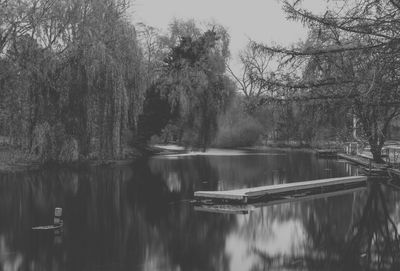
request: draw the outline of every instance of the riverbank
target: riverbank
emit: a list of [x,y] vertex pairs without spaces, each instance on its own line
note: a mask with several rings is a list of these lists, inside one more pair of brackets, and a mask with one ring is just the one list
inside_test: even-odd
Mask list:
[[32,170],[40,168],[40,163],[38,159],[22,151],[12,147],[5,145],[0,146],[0,172],[11,172],[27,170]]
[[283,147],[277,147],[269,145],[265,146],[252,146],[254,147],[240,148],[242,149],[254,151],[263,151],[272,150],[276,149],[289,151],[294,150],[298,150],[304,152],[309,152],[317,154],[322,151],[332,151],[333,156],[329,158],[336,157],[345,160],[358,165],[362,167],[366,174],[370,175],[381,176],[385,176],[389,175],[393,177],[400,178],[400,163],[393,157],[391,157],[382,163],[377,163],[373,161],[372,154],[368,151],[363,151],[357,154],[346,154],[343,149],[343,147],[338,143],[334,144],[330,143],[324,144],[317,147],[311,146],[307,147],[296,145],[287,145]]
[[[179,145],[154,145],[146,147],[140,149],[140,151],[134,148],[127,148],[124,152],[124,159],[110,159],[106,160],[102,159],[90,159],[67,163],[51,162],[42,163],[38,158],[19,150],[3,144],[0,148],[0,172],[15,172],[54,168],[68,168],[79,169],[88,167],[107,166],[122,166],[131,164],[139,159],[154,155],[165,155],[190,153],[195,153],[204,154],[201,152],[197,152]],[[235,150],[256,152],[273,151],[271,150],[289,151],[294,150],[304,152],[316,153],[317,148],[304,145],[296,145],[290,144],[286,145],[282,144],[267,144],[269,145],[247,147],[224,149],[227,150]],[[368,159],[364,156],[364,157],[357,155],[351,157],[357,160],[358,164],[363,164],[368,165]],[[329,143],[323,146],[335,146],[337,150],[338,144]],[[377,167],[373,162],[372,167]]]
[[255,151],[264,151],[275,150],[288,151],[292,150],[308,152],[315,152],[315,149],[311,148],[313,147],[295,146],[277,146],[268,145],[264,146],[258,146],[246,147],[236,148],[240,150]]
[[142,148],[140,151],[134,148],[127,148],[124,152],[125,154],[123,159],[86,159],[68,163],[52,162],[43,162],[37,157],[19,149],[6,145],[0,145],[0,173],[18,172],[36,170],[50,168],[75,168],[77,169],[86,167],[107,166],[119,166],[128,165],[141,158],[156,154],[161,153],[161,149],[150,147]]

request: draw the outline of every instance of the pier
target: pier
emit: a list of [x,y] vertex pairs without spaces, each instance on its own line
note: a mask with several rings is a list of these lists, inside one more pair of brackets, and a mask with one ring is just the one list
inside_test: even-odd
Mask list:
[[387,176],[388,174],[387,170],[388,168],[388,164],[381,164],[373,162],[371,158],[359,155],[355,156],[339,153],[337,155],[338,158],[346,160],[351,162],[362,167],[362,169],[363,173],[369,176]]
[[253,202],[262,199],[264,199],[269,196],[283,195],[289,193],[294,193],[299,191],[315,189],[341,185],[345,185],[356,184],[366,182],[367,178],[366,176],[351,176],[349,177],[333,178],[291,183],[256,187],[250,188],[232,190],[222,191],[198,191],[194,193],[194,198],[201,200],[207,199],[217,201],[228,201],[242,203],[248,203],[249,201]]
[[358,156],[353,156],[345,154],[339,153],[338,156],[340,158],[350,161],[354,163],[365,167],[369,167],[377,169],[385,170],[388,166],[387,164],[379,164],[372,161],[372,159],[365,157],[361,156],[357,157]]
[[193,207],[196,212],[197,211],[214,213],[233,214],[247,214],[259,208],[269,206],[281,204],[292,203],[306,201],[343,195],[362,191],[366,191],[366,186],[361,186],[359,187],[329,192],[326,192],[314,194],[310,194],[295,196],[284,197],[268,201],[263,201],[250,204],[239,204],[235,205],[227,204],[201,204]]

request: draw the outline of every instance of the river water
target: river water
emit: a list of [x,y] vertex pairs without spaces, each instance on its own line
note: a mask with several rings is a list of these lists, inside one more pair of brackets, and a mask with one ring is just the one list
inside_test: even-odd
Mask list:
[[[400,191],[394,187],[372,181],[364,188],[333,196],[300,200],[254,208],[243,214],[233,214],[206,212],[192,203],[193,192],[199,190],[220,190],[309,180],[321,178],[357,175],[359,169],[343,161],[318,159],[310,152],[273,150],[262,152],[225,151],[213,150],[205,155],[171,155],[157,156],[125,166],[100,167],[81,170],[57,169],[0,175],[0,270],[72,270],[180,270],[241,270],[399,270],[400,246],[397,233],[400,228]],[[62,207],[64,224],[62,234],[51,231],[32,231],[33,226],[52,224],[54,207]]]

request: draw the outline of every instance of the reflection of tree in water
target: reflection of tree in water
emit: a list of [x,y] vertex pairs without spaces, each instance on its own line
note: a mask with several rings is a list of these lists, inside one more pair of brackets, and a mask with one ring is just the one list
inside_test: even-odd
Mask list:
[[[80,172],[61,171],[55,172],[40,172],[18,176],[0,177],[0,236],[8,250],[22,255],[21,269],[32,270],[156,270],[226,270],[228,259],[224,252],[225,236],[234,223],[234,217],[195,213],[188,202],[179,202],[185,196],[178,191],[171,192],[162,178],[151,173],[146,163],[139,162],[130,168],[97,168]],[[64,232],[62,244],[55,245],[54,234],[38,234],[30,231],[30,226],[51,223],[54,206],[61,206],[64,210]],[[0,260],[0,271],[4,263],[15,261],[11,256]]]
[[[159,176],[168,187],[170,191],[176,191],[187,198],[192,196],[194,191],[199,190],[218,190],[218,185],[219,175],[211,161],[206,157],[197,157],[189,157],[173,159],[157,158],[150,160],[149,165],[152,174]],[[174,189],[174,187],[179,186],[179,189]]]
[[368,189],[367,193],[355,195],[352,204],[342,196],[343,202],[339,199],[306,203],[292,206],[297,208],[288,219],[292,220],[301,217],[306,234],[302,249],[294,246],[289,254],[283,254],[273,255],[261,249],[253,247],[251,252],[258,257],[258,262],[254,263],[252,270],[266,270],[270,268],[284,269],[335,270],[400,270],[400,250],[399,234],[396,225],[399,221],[394,222],[391,216],[397,211],[394,203],[399,200],[399,194],[387,191],[387,187],[374,182]]
[[[76,193],[77,187],[77,174],[67,170],[61,170],[57,172],[49,170],[50,171],[38,171],[26,173],[13,173],[0,175],[0,238],[3,244],[0,249],[0,254],[5,255],[9,254],[3,254],[4,248],[10,251],[10,257],[6,257],[0,260],[0,270],[6,266],[10,266],[15,259],[12,255],[20,255],[19,260],[21,270],[33,270],[37,269],[35,264],[31,263],[31,257],[38,257],[43,262],[48,261],[47,253],[43,253],[43,249],[32,249],[31,246],[35,241],[30,230],[33,225],[51,224],[53,221],[54,206],[64,206],[64,198],[68,197]],[[38,237],[43,240],[42,247],[49,246],[53,246],[53,242],[50,243],[45,240],[54,240],[54,236],[45,234]],[[52,253],[56,254],[54,249]]]
[[[137,211],[138,216],[145,217],[147,228],[140,231],[141,235],[147,238],[146,243],[151,245],[147,248],[152,251],[153,257],[147,258],[147,261],[156,261],[154,257],[156,251],[164,253],[163,257],[168,259],[170,267],[162,266],[157,267],[161,270],[172,270],[179,267],[179,270],[227,270],[228,260],[224,253],[225,237],[230,230],[234,223],[234,217],[228,216],[194,212],[192,206],[187,202],[180,203],[176,200],[183,196],[176,193],[171,193],[161,177],[155,177],[147,170],[143,174],[139,174],[140,178],[135,178],[135,180],[128,189],[128,193],[135,195],[131,199],[131,203]],[[158,189],[153,186],[156,182],[164,185],[157,185]],[[201,176],[201,171],[199,171],[194,177]],[[187,195],[187,190],[181,192]]]
[[388,196],[384,194],[382,185],[375,183],[369,187],[368,197],[361,216],[356,223],[354,223],[347,238],[346,251],[345,257],[346,262],[355,262],[364,268],[377,269],[379,270],[384,269],[400,270],[400,239],[397,227],[391,216],[387,203]]
[[309,153],[298,151],[287,152],[275,150],[272,150],[266,153],[251,153],[247,155],[242,155],[222,156],[218,155],[198,156],[171,156],[154,158],[150,160],[149,165],[152,171],[162,177],[169,186],[171,191],[180,185],[180,190],[192,195],[194,190],[225,190],[238,188],[298,181],[303,181],[334,176],[345,176],[346,172],[343,164],[317,159],[313,153]]
[[[326,201],[323,199],[302,202],[281,204],[267,207],[261,213],[265,221],[264,223],[260,223],[261,215],[255,215],[260,219],[252,221],[255,226],[259,228],[262,225],[266,225],[267,229],[262,230],[258,229],[259,233],[265,236],[255,236],[254,240],[262,240],[266,245],[265,249],[262,243],[257,246],[251,246],[251,254],[255,255],[260,260],[254,263],[252,270],[268,270],[269,268],[286,269],[329,270],[330,267],[337,263],[337,255],[341,248],[351,215],[351,209],[347,208],[351,205],[352,198],[347,195],[331,198]],[[287,243],[281,250],[271,249],[280,239],[286,239]],[[246,231],[251,232],[252,227],[248,228],[249,225],[245,225]],[[281,235],[289,235],[288,239]],[[277,244],[277,246],[282,246],[282,244]]]

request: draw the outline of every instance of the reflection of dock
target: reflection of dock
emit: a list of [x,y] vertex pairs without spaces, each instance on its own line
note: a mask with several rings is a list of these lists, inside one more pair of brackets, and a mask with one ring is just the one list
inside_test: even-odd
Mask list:
[[353,176],[349,177],[335,178],[316,180],[302,182],[290,183],[258,187],[223,191],[198,191],[193,194],[196,199],[207,199],[217,201],[231,201],[245,203],[262,199],[269,196],[276,196],[281,194],[294,193],[298,191],[310,190],[315,189],[341,185],[345,185],[361,183],[366,181],[368,177],[362,176]]
[[212,205],[202,205],[194,206],[194,210],[199,211],[215,213],[234,214],[246,214],[250,211],[254,209],[255,207],[251,205],[230,205],[224,204],[218,205],[214,204]]
[[275,200],[265,201],[256,203],[239,205],[219,204],[221,205],[205,205],[205,204],[193,207],[196,211],[200,211],[216,213],[235,214],[246,214],[256,209],[257,208],[274,205],[287,203],[291,203],[319,199],[348,194],[360,191],[366,190],[366,186],[360,186],[362,187],[350,188],[352,189],[339,190],[331,192],[321,193],[302,196],[296,196],[280,198]]
[[337,150],[331,149],[317,149],[319,150],[315,150],[317,157],[322,158],[336,158],[337,156]]

